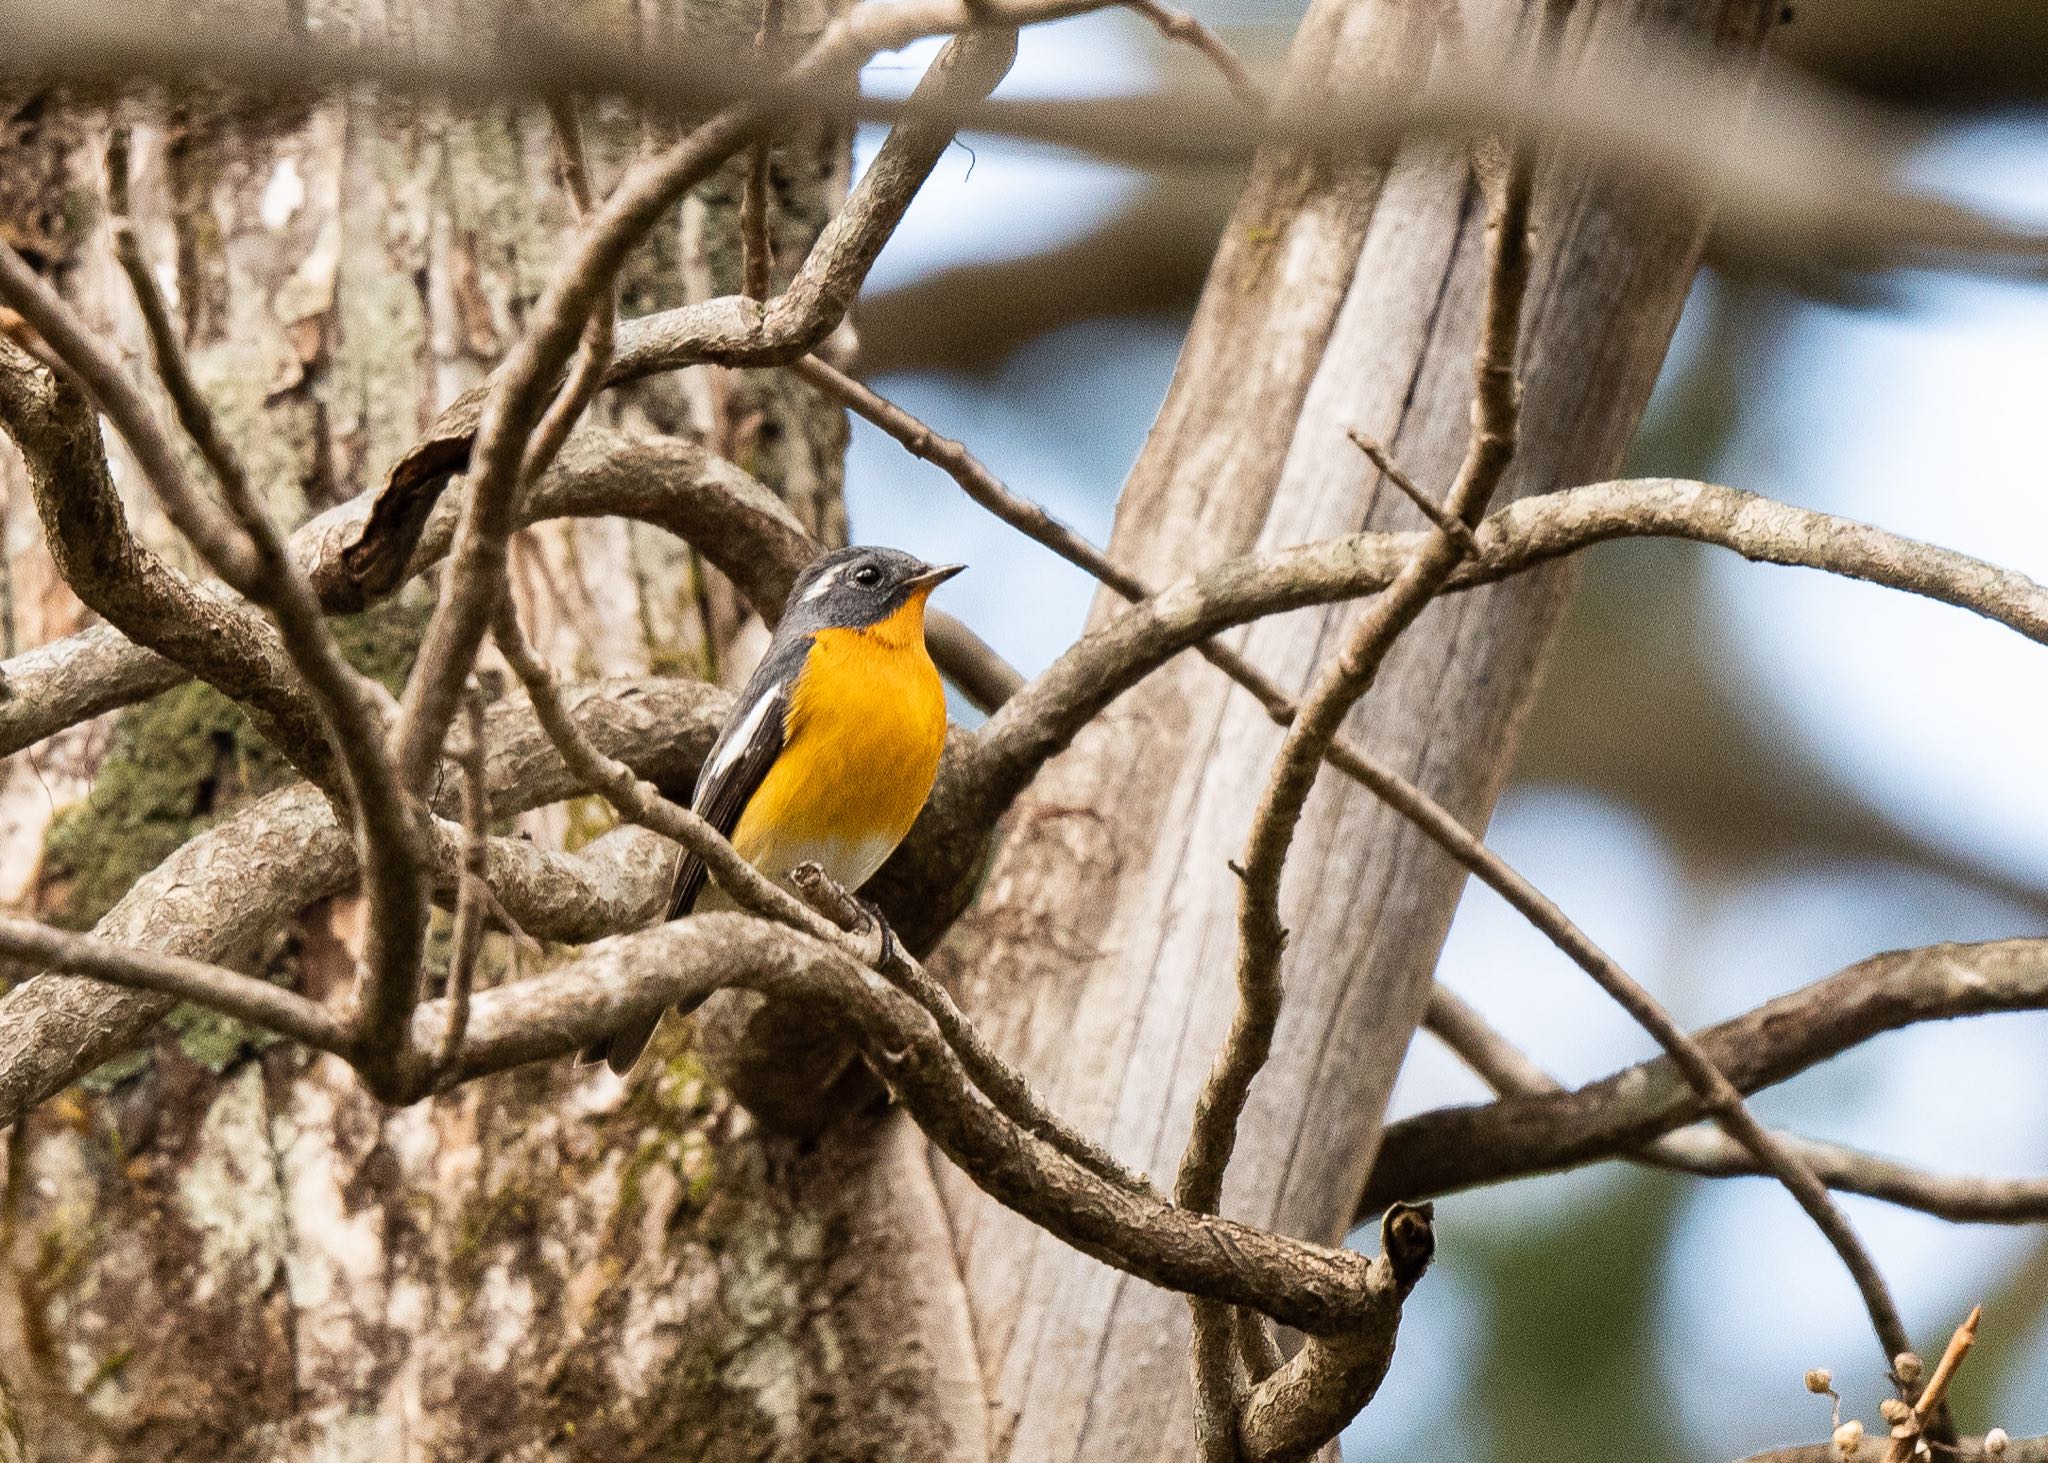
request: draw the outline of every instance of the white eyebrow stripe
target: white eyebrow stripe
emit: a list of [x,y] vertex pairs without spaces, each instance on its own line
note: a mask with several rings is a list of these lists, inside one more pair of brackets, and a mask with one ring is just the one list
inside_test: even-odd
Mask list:
[[803,597],[804,603],[820,598],[832,588],[846,568],[844,564],[835,566],[821,575],[817,583],[807,590]]
[[754,742],[769,711],[780,702],[782,689],[778,684],[764,692],[749,709],[745,717],[720,743],[699,781],[699,786],[707,792],[742,758]]

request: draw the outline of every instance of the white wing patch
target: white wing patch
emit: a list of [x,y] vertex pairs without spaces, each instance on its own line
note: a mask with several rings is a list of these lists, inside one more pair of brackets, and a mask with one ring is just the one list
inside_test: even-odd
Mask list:
[[709,790],[743,757],[758,735],[767,716],[782,700],[781,686],[772,686],[757,699],[744,718],[720,743],[699,779],[699,789]]

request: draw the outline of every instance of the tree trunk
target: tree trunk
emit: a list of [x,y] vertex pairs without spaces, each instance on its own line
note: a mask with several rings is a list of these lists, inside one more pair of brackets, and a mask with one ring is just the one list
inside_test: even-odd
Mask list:
[[[1462,150],[1413,145],[1387,171],[1364,158],[1263,156],[1227,230],[1161,417],[1119,503],[1113,551],[1155,583],[1244,550],[1417,520],[1344,436],[1349,426],[1387,441],[1413,478],[1441,494],[1464,451],[1484,270],[1484,202]],[[1175,1171],[1197,1093],[1233,1013],[1236,883],[1229,871],[1281,735],[1255,703],[1194,657],[1183,657],[1099,718],[1017,807],[985,894],[947,948],[946,967],[974,1016],[1062,1113],[1156,1178]],[[1386,1099],[1418,1020],[1463,873],[1363,790],[1326,771],[1308,807],[1284,887],[1287,1000],[1270,1062],[1255,1086],[1226,1193],[1226,1213],[1322,1241],[1341,1238],[1373,1155]],[[991,1203],[941,1164],[1003,1457],[1029,1462],[1187,1457],[1191,1432],[1184,1304],[1064,1247]],[[1705,218],[1574,166],[1540,173],[1533,276],[1520,355],[1527,402],[1508,497],[1609,476],[1644,405],[1696,266]],[[1346,730],[1476,826],[1483,823],[1505,775],[1567,584],[1557,571],[1435,604],[1404,640]],[[1417,76],[1437,10],[1396,0],[1317,0],[1294,47],[1289,85],[1302,94],[1342,93],[1362,75]],[[1757,53],[1771,8],[1752,0],[1580,5],[1572,45],[1668,26],[1745,59]],[[1270,620],[1232,638],[1252,661],[1299,691],[1360,612],[1348,604]],[[1491,6],[1484,23],[1503,29],[1513,17]]]
[[[12,1133],[0,1233],[0,1397],[14,1399],[38,1459],[706,1458],[980,1460],[984,1411],[944,1217],[916,1134],[893,1113],[870,1114],[818,1150],[767,1137],[704,1077],[685,1036],[669,1031],[631,1085],[565,1063],[491,1080],[400,1112],[384,1111],[341,1066],[210,1023],[168,1023],[147,1055],[45,1105]],[[449,398],[482,379],[556,259],[567,220],[546,119],[534,111],[460,110],[359,92],[306,105],[191,104],[177,117],[137,107],[135,205],[143,245],[173,295],[198,378],[283,518],[371,488]],[[728,675],[739,613],[679,542],[642,526],[607,520],[555,523],[520,535],[514,588],[538,643],[567,672],[621,674],[675,662]],[[844,418],[788,378],[702,369],[602,398],[609,421],[705,438],[780,488],[819,535],[840,538]],[[27,117],[42,148],[3,154],[39,171],[36,191],[8,190],[10,238],[23,248],[47,235],[46,264],[95,325],[114,328],[144,378],[148,354],[107,251],[99,183],[106,119],[48,94]],[[738,287],[737,166],[690,200],[623,279],[624,309],[638,314]],[[773,171],[777,277],[786,279],[845,190],[849,151],[844,129],[812,123],[778,147]],[[318,905],[256,963],[312,989],[346,977],[360,912],[346,893]],[[238,892],[291,915],[342,848],[332,836],[279,839]],[[420,1],[323,12],[323,24],[398,43],[421,28],[487,24],[497,14]],[[161,857],[101,784],[90,819],[66,821],[83,862],[130,858],[129,877]],[[116,746],[129,768],[191,767],[160,707],[133,711]],[[585,113],[600,188],[647,133],[635,116]],[[178,812],[173,847],[233,802],[141,777],[122,784]],[[11,583],[64,603],[19,512]],[[151,880],[127,906],[132,934],[176,905],[176,881]],[[11,777],[31,820],[50,780],[20,756]],[[578,804],[534,825],[543,837],[589,838]],[[648,32],[689,29],[680,8],[645,5]],[[815,33],[825,9],[789,5],[788,34]],[[59,615],[22,616],[35,641],[74,627]],[[151,505],[130,500],[144,534],[157,535]],[[46,900],[66,903],[81,886],[44,883]],[[227,944],[190,953],[242,961]]]

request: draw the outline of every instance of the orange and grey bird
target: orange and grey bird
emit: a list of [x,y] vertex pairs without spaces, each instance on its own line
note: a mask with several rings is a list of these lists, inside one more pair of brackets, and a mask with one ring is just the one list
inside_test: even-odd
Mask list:
[[[905,837],[932,790],[948,721],[943,687],[925,644],[925,609],[930,592],[965,566],[934,566],[892,548],[851,547],[823,555],[797,579],[763,659],[735,703],[698,776],[691,807],[730,840],[743,858],[768,876],[782,881],[795,866],[815,860],[841,886],[857,891]],[[708,879],[703,862],[685,850],[678,860],[667,919],[698,911],[736,907]],[[615,1072],[628,1072],[654,1031],[658,1018],[620,1030],[584,1052],[585,1060],[605,1059]]]

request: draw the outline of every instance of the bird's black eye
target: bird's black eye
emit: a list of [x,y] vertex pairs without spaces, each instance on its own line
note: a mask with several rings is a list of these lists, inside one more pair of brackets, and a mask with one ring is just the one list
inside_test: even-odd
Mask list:
[[855,583],[865,588],[875,588],[881,581],[882,577],[881,570],[870,563],[855,570],[852,576]]

